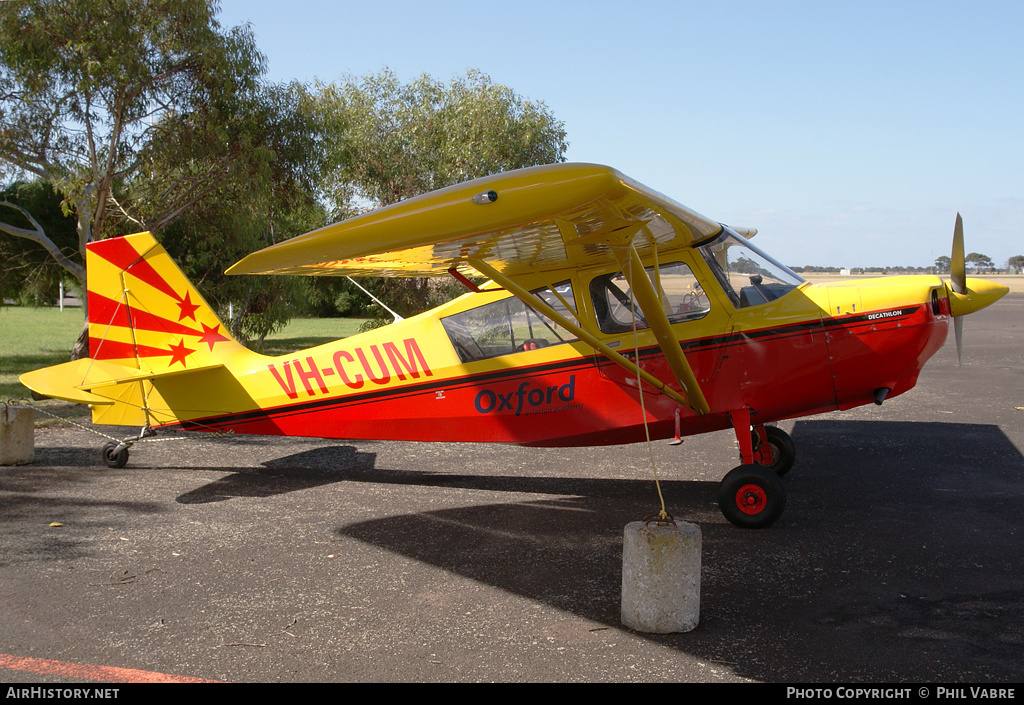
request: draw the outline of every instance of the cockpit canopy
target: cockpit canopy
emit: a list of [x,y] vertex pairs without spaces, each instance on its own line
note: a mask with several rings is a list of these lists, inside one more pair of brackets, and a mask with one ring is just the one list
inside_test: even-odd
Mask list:
[[744,308],[774,301],[806,281],[798,275],[763,252],[726,226],[721,235],[712,241],[697,248],[725,292],[736,308]]

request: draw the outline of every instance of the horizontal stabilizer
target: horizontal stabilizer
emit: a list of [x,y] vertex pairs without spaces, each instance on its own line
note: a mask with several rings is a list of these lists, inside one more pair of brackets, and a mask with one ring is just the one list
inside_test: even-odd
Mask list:
[[150,372],[114,363],[87,358],[83,358],[65,363],[25,373],[18,378],[22,384],[34,392],[44,396],[82,404],[109,405],[114,403],[113,399],[95,394],[94,390],[111,387],[121,384],[181,375],[223,367],[219,364],[187,369]]

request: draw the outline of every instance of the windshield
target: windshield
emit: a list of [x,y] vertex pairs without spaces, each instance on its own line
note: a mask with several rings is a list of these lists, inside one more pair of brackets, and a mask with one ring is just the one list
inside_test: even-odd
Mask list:
[[760,305],[778,299],[804,282],[802,278],[758,249],[745,239],[726,227],[721,235],[713,241],[697,248],[736,308]]

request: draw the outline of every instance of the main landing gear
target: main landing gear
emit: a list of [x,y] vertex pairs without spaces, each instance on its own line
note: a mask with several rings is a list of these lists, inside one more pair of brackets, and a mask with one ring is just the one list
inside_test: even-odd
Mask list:
[[742,528],[764,528],[771,525],[781,516],[786,504],[786,491],[781,479],[792,467],[795,457],[795,446],[789,435],[777,427],[759,425],[749,432],[749,410],[733,414],[733,421],[740,447],[743,464],[729,472],[721,482],[718,489],[718,502],[723,515],[733,524]]

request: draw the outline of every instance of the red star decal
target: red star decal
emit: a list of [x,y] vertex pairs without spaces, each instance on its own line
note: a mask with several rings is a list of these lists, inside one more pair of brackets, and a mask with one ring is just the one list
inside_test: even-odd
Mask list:
[[229,340],[226,336],[220,334],[219,331],[220,325],[210,327],[205,324],[201,324],[203,329],[203,335],[200,337],[198,342],[208,344],[211,352],[215,344],[215,343]]
[[193,304],[190,299],[190,292],[186,291],[184,298],[177,303],[181,311],[178,320],[180,321],[186,318],[190,318],[195,322],[195,311],[201,306],[198,304]]
[[176,362],[180,362],[185,368],[186,364],[186,357],[196,350],[186,348],[183,338],[177,345],[171,345],[169,349],[171,357],[169,365],[173,365]]

